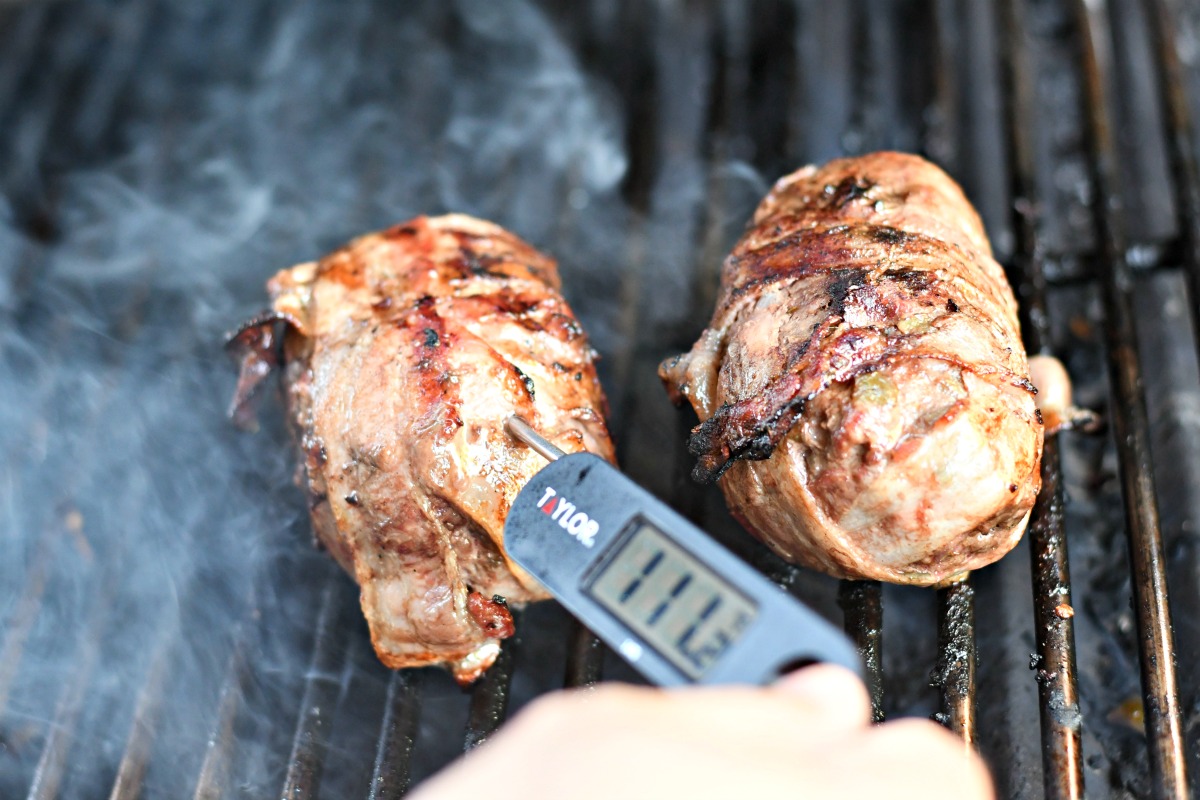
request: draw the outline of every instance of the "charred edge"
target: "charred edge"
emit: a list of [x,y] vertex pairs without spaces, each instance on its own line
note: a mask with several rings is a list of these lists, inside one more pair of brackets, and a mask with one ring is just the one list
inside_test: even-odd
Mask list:
[[737,460],[766,460],[771,457],[778,443],[802,413],[808,398],[799,398],[782,405],[762,424],[757,426],[747,434],[735,437],[733,443],[727,443],[729,422],[735,407],[728,404],[724,406],[712,417],[694,429],[688,443],[689,453],[699,459],[692,472],[693,481],[704,484],[718,481]]
[[[784,398],[765,421],[755,426],[750,434],[738,435],[733,427],[738,424],[737,415],[747,407],[745,403],[734,404],[726,403],[709,418],[694,429],[689,440],[689,454],[700,458],[692,473],[693,480],[700,483],[709,483],[718,480],[736,460],[765,460],[771,457],[775,447],[802,413],[807,402],[813,395]],[[861,283],[865,275],[864,270],[843,270],[843,275],[828,288],[831,305],[837,310],[823,321],[815,325],[806,339],[789,358],[784,374],[792,374],[806,355],[842,316],[845,300],[850,290]]]
[[487,296],[476,295],[478,301],[486,303],[491,306],[498,312],[511,316],[529,330],[541,330],[542,326],[531,319],[531,314],[539,310],[545,299],[544,297],[529,297],[515,293],[508,288],[504,288],[495,294]]
[[870,235],[873,240],[879,243],[891,246],[897,246],[906,244],[915,239],[914,235],[902,230],[889,226],[878,225],[871,228]]
[[[940,256],[950,261],[959,262],[969,260],[960,248],[939,238],[928,235],[870,223],[859,223],[826,228],[803,228],[760,248],[731,257],[723,270],[730,280],[727,292],[731,298],[740,297],[757,288],[787,280],[800,279],[848,268],[839,265],[858,262],[871,265],[857,268],[867,272],[875,263],[875,257],[869,251],[871,245],[883,245],[891,249],[899,246],[900,253],[892,252],[891,256]],[[922,270],[902,270],[917,273]]]
[[[845,302],[851,291],[864,285],[867,279],[867,270],[862,268],[834,269],[830,274],[835,277],[825,289],[830,301],[828,308],[832,315],[839,317],[845,316]],[[799,355],[803,356],[809,348],[812,342],[811,336],[802,346]]]
[[509,274],[502,270],[496,268],[498,264],[504,263],[506,259],[496,256],[478,253],[464,244],[461,249],[462,257],[456,261],[454,265],[464,276],[468,275],[479,277],[511,278]]
[[[823,382],[816,390],[799,397],[784,396],[770,417],[742,435],[738,429],[747,426],[737,417],[755,413],[750,403],[726,404],[694,430],[689,440],[689,452],[700,459],[692,473],[693,479],[704,484],[718,480],[735,460],[764,460],[770,458],[775,447],[790,429],[806,404],[828,382]],[[841,323],[849,294],[865,286],[875,290],[869,269],[855,267],[829,270],[830,282],[824,287],[828,298],[828,316],[814,327],[805,341],[796,347],[789,359],[785,374],[795,373],[806,355],[815,347],[823,347],[822,338]],[[881,273],[884,280],[902,286],[915,296],[931,293],[937,281],[937,276],[923,270],[892,268]],[[852,329],[842,335],[837,346],[856,351],[854,344],[863,338]],[[854,374],[875,369],[874,363],[897,353],[890,347],[886,352],[862,364]],[[1033,388],[1027,380],[1016,375],[1017,386]],[[897,342],[920,337],[919,333],[911,336],[893,337]],[[888,228],[894,235],[907,236],[903,232]]]
[[946,308],[948,312],[953,313],[957,313],[960,309],[953,299],[948,299],[946,303]]
[[[902,285],[916,296],[929,292],[937,282],[937,277],[928,271],[901,268],[899,269],[891,269],[884,271],[883,276],[889,280]],[[951,300],[947,306],[948,310],[957,311],[959,307],[955,304],[952,310],[948,307],[954,304]]]
[[574,318],[559,309],[559,300],[551,292],[541,296],[518,294],[506,288],[492,294],[481,294],[457,299],[459,303],[470,303],[483,309],[482,313],[492,313],[506,315],[509,321],[533,333],[548,332],[560,341],[568,342],[582,336],[582,329]]
[[875,188],[876,184],[868,179],[858,176],[848,176],[837,184],[826,184],[823,188],[823,207],[843,209],[849,204],[858,200],[865,200],[872,202],[868,195]]
[[[460,265],[471,271],[472,275],[509,279],[515,276],[501,270],[494,269],[497,264],[508,263],[518,265],[539,281],[546,284],[553,284],[546,269],[533,263],[546,257],[526,242],[508,231],[501,229],[497,231],[481,234],[458,230],[449,231],[455,238],[465,256]],[[476,243],[481,243],[489,247],[495,246],[497,242],[504,244],[501,255],[480,254],[472,246]],[[470,265],[471,260],[479,267],[476,271]]]
[[535,399],[535,385],[533,379],[525,373],[515,364],[510,364],[512,369],[521,381],[531,401]]

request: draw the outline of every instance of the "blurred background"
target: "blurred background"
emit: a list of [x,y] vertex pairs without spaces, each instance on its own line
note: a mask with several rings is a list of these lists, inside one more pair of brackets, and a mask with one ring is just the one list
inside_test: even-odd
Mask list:
[[[225,418],[236,372],[222,350],[225,334],[267,303],[263,282],[278,269],[317,257],[357,235],[425,213],[464,212],[495,220],[560,259],[565,292],[598,350],[623,469],[856,637],[869,653],[879,714],[937,716],[981,748],[1005,797],[1083,796],[1125,798],[1186,792],[1181,770],[1196,757],[1200,576],[1195,545],[1200,464],[1200,393],[1188,279],[1197,272],[1195,141],[1187,122],[1200,100],[1200,6],[1166,0],[749,0],[467,0],[391,3],[368,0],[6,0],[0,3],[0,797],[395,797],[476,742],[536,694],[597,678],[636,679],[551,602],[527,609],[498,669],[472,691],[435,669],[392,674],[375,661],[352,582],[315,548],[277,395],[266,391],[257,434],[238,433]],[[689,348],[711,313],[721,261],[771,182],[803,164],[883,148],[920,152],[949,170],[975,203],[1022,299],[1029,347],[1059,354],[1076,379],[1076,403],[1099,410],[1111,424],[1101,435],[1066,434],[1053,459],[1033,554],[1028,543],[955,594],[838,582],[779,562],[729,519],[717,488],[693,486],[684,442],[695,417],[668,404],[654,371],[660,359]],[[1174,646],[1139,634],[1138,621],[1169,610],[1176,623]],[[1179,707],[1153,701],[1177,657]],[[1126,554],[1161,535],[1163,559],[1146,567]],[[1074,619],[1044,617],[1073,587]]]

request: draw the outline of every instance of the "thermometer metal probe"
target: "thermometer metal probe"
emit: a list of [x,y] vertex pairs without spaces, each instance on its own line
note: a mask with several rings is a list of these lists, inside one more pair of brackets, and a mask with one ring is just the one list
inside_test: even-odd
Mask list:
[[590,453],[565,454],[518,416],[506,419],[506,430],[549,461],[517,495],[505,524],[504,541],[507,555],[547,588],[560,603],[651,682],[665,686],[695,683],[769,683],[781,674],[808,662],[833,662],[862,675],[860,656],[846,635],[732,554],[701,530],[602,459]]

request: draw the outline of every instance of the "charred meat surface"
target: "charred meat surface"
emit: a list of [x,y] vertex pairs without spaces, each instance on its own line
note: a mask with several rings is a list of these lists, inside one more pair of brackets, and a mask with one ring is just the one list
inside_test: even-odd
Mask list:
[[957,185],[941,169],[914,155],[883,152],[803,168],[776,183],[723,267],[719,298],[712,320],[690,352],[662,363],[660,375],[675,402],[689,401],[701,420],[688,445],[699,460],[693,476],[702,481],[718,480],[734,515],[784,558],[839,576],[922,585],[943,585],[998,559],[1019,541],[1038,491],[1043,432],[1018,327],[1015,298],[992,252],[980,219]]
[[503,525],[514,496],[546,462],[504,431],[504,418],[519,413],[566,453],[588,450],[612,461],[613,449],[604,420],[605,402],[593,365],[594,353],[561,294],[556,263],[504,229],[464,215],[417,219],[359,239],[320,260],[281,271],[268,284],[273,311],[250,322],[231,342],[243,361],[233,417],[244,421],[251,393],[273,365],[282,363],[289,410],[301,451],[313,523],[319,539],[361,586],[361,603],[379,659],[392,668],[446,664],[461,682],[472,681],[494,661],[501,640],[514,632],[508,605],[546,598],[545,590],[508,559],[503,548]]

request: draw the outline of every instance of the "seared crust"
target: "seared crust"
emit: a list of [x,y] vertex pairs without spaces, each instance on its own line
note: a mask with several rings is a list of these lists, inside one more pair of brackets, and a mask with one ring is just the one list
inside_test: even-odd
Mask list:
[[878,153],[802,169],[776,183],[724,266],[719,300],[710,325],[690,353],[663,363],[659,372],[674,400],[690,400],[701,420],[689,442],[699,481],[718,479],[735,514],[784,557],[841,576],[923,584],[942,583],[997,559],[1018,541],[1038,490],[1042,436],[1011,290],[991,253],[981,222],[955,183],[938,168],[914,155]]
[[516,604],[547,597],[544,589],[506,558],[502,526],[514,497],[545,461],[504,433],[503,419],[517,412],[566,452],[588,450],[612,461],[613,449],[602,415],[606,404],[593,367],[594,354],[561,294],[555,262],[500,227],[468,216],[418,218],[360,239],[316,262],[281,271],[269,284],[275,316],[288,321],[284,356],[289,407],[301,446],[315,531],[334,557],[356,578],[376,653],[390,667],[447,664],[461,681],[471,681],[495,660],[499,639],[511,633],[511,617],[494,596]]

